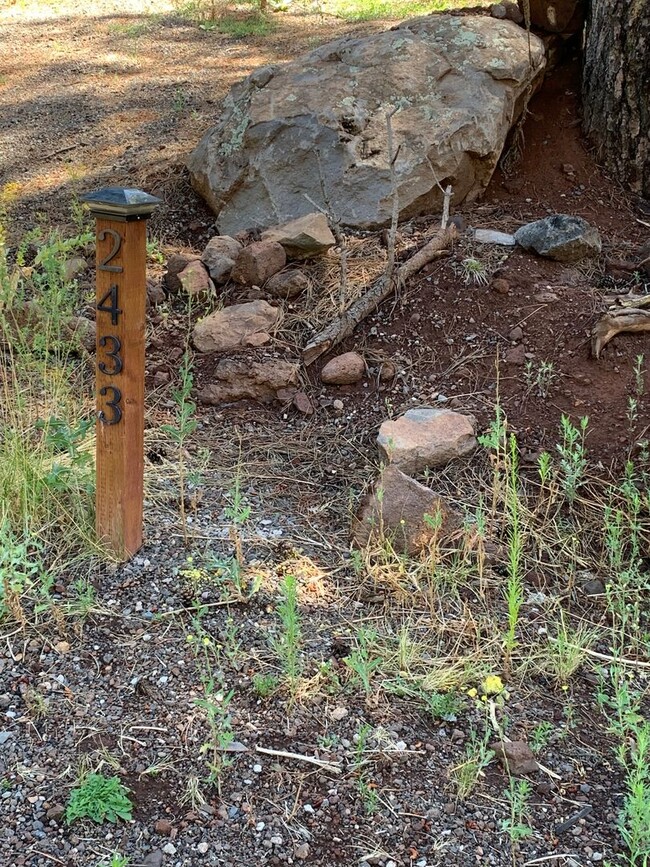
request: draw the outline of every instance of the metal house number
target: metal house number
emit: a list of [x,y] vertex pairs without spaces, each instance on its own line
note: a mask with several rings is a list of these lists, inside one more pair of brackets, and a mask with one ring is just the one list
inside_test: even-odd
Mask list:
[[[123,360],[120,354],[122,347],[121,342],[116,335],[105,335],[99,341],[100,346],[106,350],[106,360],[98,362],[98,368],[102,374],[109,376],[115,376],[123,370]],[[106,402],[106,409],[111,411],[101,410],[97,413],[99,421],[106,425],[113,425],[119,423],[122,417],[122,409],[120,405],[122,397],[121,389],[111,385],[100,389],[100,396],[112,398]],[[113,284],[97,304],[97,311],[110,314],[112,325],[117,326],[119,317],[123,312],[119,307],[119,289],[117,284]],[[114,273],[123,273],[122,266],[109,264],[119,251],[122,243],[122,238],[119,233],[111,229],[101,231],[98,237],[101,242],[108,236],[112,237],[113,245],[111,250],[98,265],[99,270]]]

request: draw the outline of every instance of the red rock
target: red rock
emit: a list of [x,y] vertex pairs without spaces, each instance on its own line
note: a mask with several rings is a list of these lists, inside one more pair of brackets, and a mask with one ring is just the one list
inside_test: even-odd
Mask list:
[[357,352],[347,352],[332,359],[323,367],[320,377],[322,382],[326,384],[333,384],[338,385],[355,383],[361,380],[366,374],[366,367],[364,359]]
[[253,286],[254,285],[261,286],[271,277],[283,269],[286,264],[286,254],[284,248],[279,243],[272,241],[262,241],[251,244],[242,249],[237,258],[231,276],[234,281],[243,285]]

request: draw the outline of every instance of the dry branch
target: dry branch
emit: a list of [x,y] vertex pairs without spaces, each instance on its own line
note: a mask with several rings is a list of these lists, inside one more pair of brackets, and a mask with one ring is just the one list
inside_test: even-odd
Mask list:
[[592,331],[592,355],[598,359],[603,348],[614,336],[624,331],[633,332],[650,331],[650,311],[632,308],[617,309],[607,313],[597,322]]
[[317,758],[297,753],[271,749],[262,747],[256,745],[256,752],[272,756],[306,762],[317,766],[332,773],[340,774],[341,770],[340,766]]
[[447,228],[439,230],[427,244],[400,267],[392,280],[385,273],[375,282],[365,294],[358,299],[341,315],[328,324],[323,330],[313,337],[303,351],[303,361],[307,366],[333,347],[337,345],[353,332],[357,325],[369,315],[400,286],[427,264],[446,251],[457,236],[456,227],[451,223]]

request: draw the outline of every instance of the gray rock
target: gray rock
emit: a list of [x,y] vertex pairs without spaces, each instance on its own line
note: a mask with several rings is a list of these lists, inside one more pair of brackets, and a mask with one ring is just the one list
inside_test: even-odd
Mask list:
[[63,262],[62,269],[62,273],[63,279],[67,282],[74,280],[77,276],[85,271],[88,266],[87,262],[84,258],[78,257],[74,257]]
[[228,236],[216,236],[209,241],[202,254],[201,260],[208,270],[211,278],[217,285],[222,285],[227,282],[231,275],[237,257],[242,249],[242,245],[236,240]]
[[584,257],[601,253],[602,245],[598,231],[581,217],[558,214],[524,225],[515,232],[515,238],[518,244],[526,249],[532,249],[540,255],[562,262],[570,263],[578,261]]
[[[460,526],[460,518],[442,497],[406,475],[394,466],[387,466],[383,471],[372,491],[366,496],[353,522],[352,531],[353,541],[357,547],[364,547],[375,542],[381,543],[382,538],[388,538],[398,553],[417,554],[435,537],[443,537]],[[442,519],[439,527],[438,515]]]
[[262,240],[273,241],[281,244],[285,250],[288,259],[305,259],[325,252],[336,243],[326,216],[321,213],[311,213],[282,225],[266,230],[262,235]]
[[261,334],[268,340],[268,332],[274,329],[280,321],[281,311],[262,300],[226,307],[209,315],[195,325],[192,338],[195,348],[201,352],[222,352],[252,345],[258,345],[265,341],[258,339]]
[[154,850],[146,855],[142,861],[142,867],[162,867],[164,855],[160,850]]
[[455,204],[476,198],[486,188],[500,156],[508,131],[520,113],[526,93],[540,82],[545,64],[543,43],[536,36],[528,34],[512,22],[477,15],[459,16],[440,14],[407,21],[389,31],[365,37],[343,37],[260,77],[260,70],[231,89],[217,124],[208,131],[188,160],[193,185],[218,215],[219,231],[232,234],[251,226],[270,226],[314,211],[306,195],[322,206],[324,185],[333,210],[345,225],[371,229],[390,223],[393,198],[387,141],[386,116],[389,108],[400,107],[393,119],[393,151],[400,150],[395,166],[401,220],[437,210],[442,200],[438,180],[453,185]]
[[493,18],[500,19],[505,19],[507,16],[507,11],[504,5],[500,3],[495,3],[490,8],[490,13]]
[[0,746],[4,745],[13,735],[12,732],[6,731],[0,731]]
[[273,358],[263,362],[251,362],[232,359],[222,359],[216,367],[212,375],[212,382],[201,389],[199,393],[199,399],[202,403],[216,405],[246,399],[267,403],[278,398],[278,391],[292,387],[296,388],[299,383],[299,368],[296,364]]
[[494,244],[508,246],[513,246],[516,244],[516,240],[514,236],[510,234],[493,230],[476,229],[474,233],[474,238],[477,242],[489,244]]
[[416,474],[427,468],[444,465],[452,460],[469,455],[477,448],[476,431],[476,421],[473,416],[461,414],[452,410],[421,407],[409,410],[396,420],[384,422],[380,428],[377,442],[381,457],[388,463],[393,464],[405,473]]
[[503,5],[506,11],[506,17],[515,23],[520,25],[524,23],[525,19],[524,15],[514,0],[505,0],[502,5]]

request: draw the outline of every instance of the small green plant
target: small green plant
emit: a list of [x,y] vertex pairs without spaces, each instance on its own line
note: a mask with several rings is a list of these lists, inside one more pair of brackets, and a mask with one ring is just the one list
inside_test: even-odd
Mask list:
[[373,655],[371,648],[376,638],[376,634],[371,630],[360,628],[355,638],[355,647],[349,655],[344,658],[344,662],[354,673],[362,685],[367,697],[369,697],[372,691],[371,679],[373,674],[379,667],[382,661],[380,657]]
[[509,667],[513,650],[516,645],[516,630],[519,618],[519,613],[524,597],[524,591],[521,573],[521,564],[523,553],[523,536],[520,517],[520,503],[518,489],[519,478],[518,473],[518,451],[515,437],[511,434],[508,445],[509,457],[507,476],[507,508],[509,519],[508,552],[508,578],[504,594],[508,611],[508,628],[504,639],[505,651],[505,668]]
[[640,354],[636,356],[633,370],[634,372],[634,388],[636,397],[639,399],[643,397],[645,390],[644,354]]
[[354,737],[354,748],[353,769],[358,774],[357,781],[357,788],[366,814],[371,815],[376,811],[379,800],[376,785],[368,779],[367,768],[369,761],[367,757],[369,742],[374,730],[370,725],[364,722],[360,724]]
[[66,810],[66,821],[71,823],[79,819],[88,818],[98,823],[106,821],[114,823],[119,819],[126,821],[131,821],[133,807],[126,788],[116,776],[108,778],[100,774],[92,773],[85,776],[76,788],[72,790]]
[[257,673],[253,675],[252,681],[253,689],[260,698],[265,699],[271,696],[278,689],[278,678],[272,674],[265,674]]
[[510,778],[509,788],[504,793],[509,806],[510,815],[501,821],[501,830],[507,834],[512,844],[515,845],[533,834],[532,828],[528,825],[529,801],[531,792],[531,785],[527,780]]
[[527,385],[527,391],[530,393],[534,391],[539,397],[546,399],[550,393],[551,387],[558,377],[557,373],[552,362],[542,360],[537,365],[530,359],[524,367],[524,378]]
[[102,861],[98,867],[128,867],[130,860],[128,857],[121,854],[115,851],[111,856],[109,861]]
[[273,648],[279,659],[291,695],[294,696],[302,670],[301,650],[302,638],[301,622],[298,604],[297,583],[294,575],[287,575],[280,584],[281,600],[277,607],[277,611],[280,618],[281,630],[279,634],[272,642]]
[[534,754],[538,754],[548,745],[551,736],[554,730],[553,724],[545,721],[536,725],[529,734],[528,741],[530,747]]
[[585,437],[588,425],[588,417],[581,417],[578,429],[574,426],[568,416],[562,414],[561,419],[561,435],[562,441],[555,446],[560,456],[560,477],[565,496],[569,504],[573,504],[577,496],[579,488],[583,485],[587,462],[585,444]]
[[476,285],[487,285],[489,281],[489,274],[485,264],[475,257],[468,257],[462,260],[462,267],[464,274],[464,281],[466,284],[473,283]]
[[476,787],[479,779],[483,774],[484,769],[490,762],[494,756],[494,752],[488,747],[489,739],[488,732],[480,739],[475,730],[471,730],[465,749],[463,761],[451,770],[450,775],[453,782],[455,783],[459,800],[466,800]]
[[178,468],[179,504],[182,528],[184,538],[187,543],[186,490],[186,447],[188,438],[195,432],[197,425],[195,417],[196,403],[190,399],[193,386],[192,359],[188,350],[184,354],[180,370],[180,385],[171,393],[176,407],[176,424],[165,424],[161,426],[162,430],[167,433],[178,448]]

